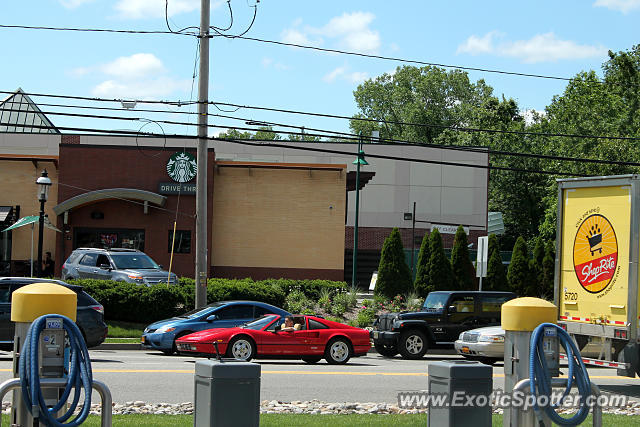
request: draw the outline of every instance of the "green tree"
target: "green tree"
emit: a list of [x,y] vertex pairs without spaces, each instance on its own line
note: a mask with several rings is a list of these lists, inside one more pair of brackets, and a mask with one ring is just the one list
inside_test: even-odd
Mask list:
[[429,271],[430,249],[430,244],[429,233],[426,232],[422,240],[417,262],[416,278],[414,284],[414,289],[421,297],[425,297],[429,292],[433,290],[429,282]]
[[432,290],[454,290],[457,288],[450,262],[445,253],[442,238],[438,230],[434,229],[430,235],[430,243],[429,276],[428,282]]
[[398,228],[396,227],[392,231],[383,244],[380,261],[378,269],[378,275],[374,292],[377,295],[381,295],[391,299],[398,294],[403,295],[409,293],[413,287],[412,284],[412,277],[410,269],[406,263],[402,241]]
[[462,225],[460,225],[457,230],[454,240],[452,251],[451,262],[452,268],[458,289],[465,290],[475,290],[475,270],[471,261],[469,253],[467,236]]
[[531,278],[534,289],[540,289],[543,279],[543,261],[545,254],[545,245],[543,239],[538,236],[535,240],[533,254],[533,258],[529,262],[529,266]]
[[528,249],[524,239],[521,235],[517,240],[513,248],[511,262],[508,268],[507,277],[510,288],[520,296],[526,296],[530,295],[530,278]]
[[[442,68],[431,66],[419,67],[403,66],[397,68],[394,74],[386,73],[374,79],[370,79],[359,85],[353,94],[360,113],[353,117],[373,119],[379,123],[352,120],[350,126],[354,132],[369,136],[373,130],[379,130],[381,138],[392,139],[402,139],[428,143],[433,143],[446,126],[466,126],[473,120],[473,106],[479,106],[491,95],[492,89],[482,80],[472,84],[466,72],[458,70],[448,71]],[[428,124],[432,126],[414,126],[400,123]]]
[[483,282],[483,290],[504,291],[509,290],[508,282],[500,251],[500,248],[496,234],[490,234],[488,241],[488,256],[487,275]]
[[555,266],[555,244],[549,240],[545,246],[545,254],[542,263],[542,297],[551,301],[553,301]]

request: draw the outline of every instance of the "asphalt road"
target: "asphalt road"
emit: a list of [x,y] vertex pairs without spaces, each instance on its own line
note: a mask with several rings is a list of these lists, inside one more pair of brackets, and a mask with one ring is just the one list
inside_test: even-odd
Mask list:
[[[416,391],[428,389],[428,364],[440,360],[459,360],[458,356],[451,354],[429,354],[421,361],[410,361],[399,358],[387,359],[371,352],[368,356],[353,359],[345,366],[328,365],[324,360],[313,366],[297,360],[258,360],[262,368],[261,387],[261,399],[287,401],[316,399],[327,402],[358,402],[397,403],[397,392],[402,391]],[[177,356],[165,356],[160,352],[133,350],[90,350],[94,378],[107,384],[116,403],[133,401],[177,403],[192,402],[194,398],[194,368],[197,358]],[[630,395],[640,399],[640,378],[617,377],[614,369],[595,368],[589,370],[590,378],[606,391]],[[0,382],[11,377],[12,362],[10,353],[0,357]],[[502,388],[504,383],[503,365],[497,364],[493,369],[493,389]],[[93,400],[100,402],[96,393]]]

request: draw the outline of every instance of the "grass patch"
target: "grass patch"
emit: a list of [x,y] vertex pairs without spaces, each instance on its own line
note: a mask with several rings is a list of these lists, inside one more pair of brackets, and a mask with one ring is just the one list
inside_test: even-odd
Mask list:
[[107,338],[135,338],[139,339],[142,334],[144,329],[148,324],[135,323],[118,321],[107,321],[108,331]]
[[[288,427],[292,426],[323,427],[330,425],[334,427],[373,427],[377,426],[384,427],[391,425],[401,427],[406,426],[427,425],[428,418],[426,414],[396,415],[362,415],[358,414],[340,415],[283,414],[261,414],[259,424],[263,427]],[[148,415],[136,414],[134,415],[113,415],[113,426],[142,427],[193,427],[193,415]],[[603,425],[610,427],[617,427],[640,426],[640,416],[635,416],[603,414]],[[87,427],[100,427],[100,416],[90,416],[83,425]],[[494,415],[492,421],[492,427],[502,427],[503,419],[501,415]],[[2,426],[9,426],[9,417],[4,416]],[[592,425],[590,416],[582,425],[587,426]]]
[[134,337],[132,338],[106,338],[105,343],[115,343],[122,344],[120,343],[131,344],[139,344],[140,342],[140,338],[138,337]]

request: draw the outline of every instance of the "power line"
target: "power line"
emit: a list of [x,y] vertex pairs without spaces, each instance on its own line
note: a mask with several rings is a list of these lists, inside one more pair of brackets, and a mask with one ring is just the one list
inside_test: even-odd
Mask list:
[[[359,117],[354,117],[323,113],[310,112],[269,107],[256,106],[222,102],[218,101],[210,101],[209,104],[216,106],[220,105],[234,107],[237,109],[247,109],[319,117],[377,123],[382,124],[393,124],[409,126],[446,129],[463,132],[474,133],[507,134],[525,136],[557,137],[591,139],[619,140],[628,141],[639,141],[640,137],[633,137],[602,135],[594,135],[516,131],[443,125],[422,123],[407,122],[388,120],[382,120]],[[97,102],[113,102],[120,103],[123,101],[132,101],[123,99],[110,99],[94,97],[32,93],[25,93],[26,95],[33,96],[94,101]],[[196,101],[180,101],[152,100],[135,100],[137,103],[158,104],[178,106],[185,106],[199,103]],[[11,94],[15,94],[15,91],[0,91],[0,93]],[[380,141],[387,141],[384,138]]]
[[13,25],[0,24],[0,28],[15,29],[40,30],[65,31],[86,32],[114,33],[135,34],[177,35],[192,36],[194,34],[184,33],[180,33],[169,31],[161,31],[129,30],[109,29],[87,28],[58,27],[38,26]]
[[[433,148],[471,152],[488,152],[494,155],[535,159],[609,165],[640,167],[640,163],[634,162],[570,157],[541,154],[516,152],[500,150],[495,150],[490,147],[462,146],[449,146],[433,144],[426,144],[413,141],[392,139],[383,141],[400,146],[414,146],[424,148]],[[152,120],[142,117],[127,117],[71,113],[40,111],[44,114],[86,118],[131,121],[141,121],[182,126],[192,126],[192,123],[167,120]],[[276,134],[282,134],[292,136],[307,136],[323,138],[329,136],[339,137],[346,141],[358,142],[360,135],[310,128],[304,128],[307,130],[323,132],[329,135],[322,134],[272,130],[267,130]],[[242,131],[257,131],[254,128],[208,124],[208,128],[221,128]],[[299,126],[268,122],[264,122],[265,125],[272,125],[285,127],[300,128]],[[208,114],[209,116],[226,118],[236,120],[248,120],[245,118],[240,118],[215,114]],[[30,127],[31,125],[10,124],[14,127]],[[174,112],[178,114],[198,114],[189,112]],[[23,110],[4,109],[7,111],[23,112]]]
[[[550,175],[567,176],[587,176],[581,174],[553,171],[548,171],[536,169],[530,169],[484,165],[476,165],[464,163],[433,160],[405,158],[404,157],[372,154],[367,154],[368,157],[384,159],[410,162],[431,164],[492,170],[497,170]],[[244,145],[266,147],[273,147],[340,155],[351,156],[356,155],[352,152],[302,146],[295,146],[275,143],[271,140],[259,140],[247,141],[231,138],[225,139],[217,137],[206,137],[210,141],[224,141]],[[60,130],[72,131],[108,135],[113,134],[123,136],[139,136],[141,132],[129,131],[95,129],[88,128],[66,127],[56,127]],[[160,138],[183,139],[190,139],[197,140],[198,136],[182,135],[166,135],[150,133],[142,133],[143,136]],[[26,127],[50,129],[48,126],[34,125],[30,125]],[[0,126],[15,126],[11,123],[4,123],[0,122]]]

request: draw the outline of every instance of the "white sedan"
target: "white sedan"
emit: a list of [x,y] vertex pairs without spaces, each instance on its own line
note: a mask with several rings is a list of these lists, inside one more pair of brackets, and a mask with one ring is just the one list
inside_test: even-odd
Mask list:
[[493,326],[474,329],[463,332],[455,342],[454,346],[457,353],[471,360],[476,360],[491,365],[504,359],[504,351],[505,331],[499,326]]

